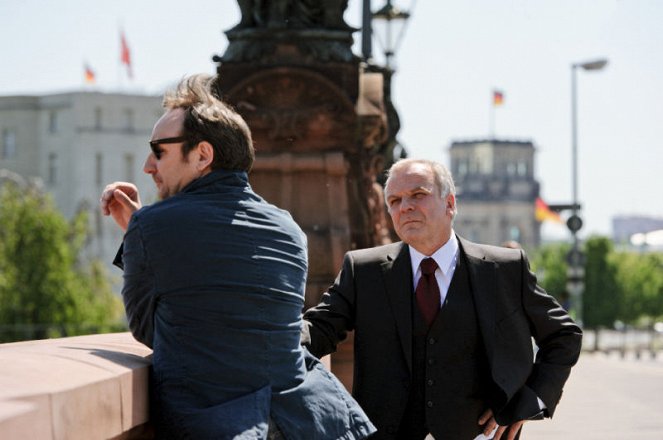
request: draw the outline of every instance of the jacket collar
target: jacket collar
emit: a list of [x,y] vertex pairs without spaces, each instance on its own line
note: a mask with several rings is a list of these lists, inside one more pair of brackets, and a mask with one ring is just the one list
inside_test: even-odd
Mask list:
[[199,178],[193,180],[182,189],[181,192],[186,193],[199,191],[207,187],[218,185],[218,184],[230,186],[245,187],[249,185],[248,180],[248,174],[244,171],[233,171],[221,169],[219,170],[215,170]]
[[390,246],[381,265],[384,276],[385,288],[387,297],[392,307],[393,313],[403,352],[409,371],[412,372],[412,297],[413,293],[412,282],[412,272],[410,259],[409,248],[406,244],[401,242],[394,245]]
[[470,282],[470,286],[474,299],[478,321],[489,361],[491,365],[494,358],[495,338],[495,316],[497,292],[496,293],[497,279],[497,263],[487,257],[482,246],[457,236],[459,240],[461,251],[461,255],[465,255],[469,272]]

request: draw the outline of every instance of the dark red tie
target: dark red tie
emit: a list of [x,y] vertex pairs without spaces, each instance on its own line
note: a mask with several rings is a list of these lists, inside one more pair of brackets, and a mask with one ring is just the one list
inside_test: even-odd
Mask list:
[[422,275],[418,283],[415,291],[416,299],[419,308],[428,327],[429,327],[436,317],[440,307],[440,291],[434,273],[438,266],[436,262],[431,258],[425,258],[420,264]]

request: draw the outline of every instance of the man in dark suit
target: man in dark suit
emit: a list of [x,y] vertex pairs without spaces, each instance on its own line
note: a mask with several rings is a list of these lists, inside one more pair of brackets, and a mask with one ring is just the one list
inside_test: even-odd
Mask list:
[[[349,331],[354,330],[354,372],[353,395],[379,430],[373,438],[421,440],[431,433],[436,439],[467,440],[478,438],[517,438],[524,421],[552,416],[572,367],[579,357],[582,333],[563,308],[537,284],[523,251],[476,244],[457,236],[451,227],[457,211],[453,178],[443,165],[430,161],[406,159],[393,164],[385,188],[385,199],[396,231],[402,242],[347,253],[340,273],[319,304],[305,313],[302,341],[317,357],[333,352]],[[534,360],[532,337],[539,349]]]

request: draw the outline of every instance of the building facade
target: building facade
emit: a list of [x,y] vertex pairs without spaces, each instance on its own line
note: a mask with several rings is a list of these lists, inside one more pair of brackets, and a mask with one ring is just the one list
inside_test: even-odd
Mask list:
[[539,194],[539,184],[534,177],[534,158],[535,148],[532,142],[528,141],[485,139],[453,142],[450,147],[451,170],[456,184],[458,207],[458,213],[454,226],[459,234],[471,240],[496,245],[509,241],[515,241],[525,248],[531,249],[540,245],[540,225],[535,218],[535,200]]
[[39,96],[0,96],[0,169],[7,169],[29,180],[40,182],[46,192],[51,193],[56,205],[66,217],[70,218],[82,209],[89,213],[90,227],[89,241],[86,250],[87,256],[100,258],[110,265],[123,235],[112,219],[102,216],[99,209],[99,197],[106,184],[118,180],[134,182],[139,187],[144,204],[156,200],[156,191],[150,177],[142,172],[143,162],[149,151],[148,143],[154,122],[162,113],[161,98],[156,96],[112,94],[97,92],[73,92]]
[[613,239],[616,244],[630,244],[632,236],[636,234],[645,234],[659,230],[663,230],[663,217],[639,215],[619,215],[612,218]]

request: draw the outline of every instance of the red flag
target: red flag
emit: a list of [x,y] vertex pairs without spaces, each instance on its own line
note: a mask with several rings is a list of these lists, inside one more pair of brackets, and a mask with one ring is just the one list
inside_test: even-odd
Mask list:
[[504,95],[502,91],[498,90],[494,90],[493,93],[493,105],[495,106],[499,106],[503,105],[504,99]]
[[94,84],[96,81],[96,77],[95,73],[90,66],[86,63],[84,65],[84,78],[86,83],[89,84]]
[[120,59],[121,63],[126,65],[127,69],[128,77],[132,79],[132,68],[131,61],[130,50],[128,45],[123,31],[120,31],[121,47],[121,52]]
[[563,223],[559,213],[552,211],[550,208],[541,198],[537,197],[535,203],[535,217],[537,221],[542,222],[547,221],[551,221],[557,223]]

